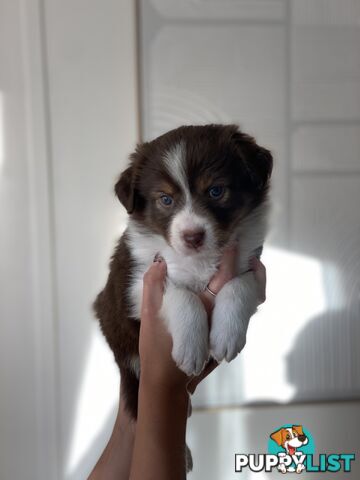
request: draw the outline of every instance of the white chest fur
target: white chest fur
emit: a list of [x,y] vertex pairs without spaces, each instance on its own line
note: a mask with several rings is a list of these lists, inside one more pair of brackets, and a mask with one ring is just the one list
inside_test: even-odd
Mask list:
[[195,291],[199,291],[205,288],[209,280],[216,270],[219,260],[219,252],[214,252],[210,255],[202,255],[201,253],[195,256],[184,256],[176,252],[166,241],[161,235],[148,232],[144,233],[141,229],[133,223],[129,221],[129,226],[127,231],[128,243],[132,256],[136,263],[135,271],[135,276],[143,275],[153,260],[155,255],[158,253],[165,259],[167,266],[167,273],[168,279],[176,285],[188,288]]

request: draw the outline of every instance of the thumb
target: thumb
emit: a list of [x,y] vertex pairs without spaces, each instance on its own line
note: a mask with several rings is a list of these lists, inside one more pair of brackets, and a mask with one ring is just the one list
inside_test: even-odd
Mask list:
[[163,258],[158,256],[150,266],[144,275],[143,280],[142,314],[152,313],[157,313],[161,307],[167,268],[166,267],[166,263]]

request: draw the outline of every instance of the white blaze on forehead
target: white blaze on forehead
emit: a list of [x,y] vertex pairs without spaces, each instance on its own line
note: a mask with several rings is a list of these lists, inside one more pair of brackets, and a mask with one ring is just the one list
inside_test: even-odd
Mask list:
[[286,429],[290,434],[292,439],[293,437],[294,439],[294,435],[292,429],[292,428],[286,428]]
[[192,206],[185,206],[180,212],[175,215],[172,224],[172,228],[178,229],[178,234],[183,230],[195,230],[206,229],[207,224],[209,223],[206,217],[195,214],[191,207]]
[[185,196],[186,202],[190,202],[190,195],[188,179],[186,173],[186,148],[184,142],[179,142],[166,152],[163,159],[166,170],[176,183],[180,186],[183,191]]
[[184,248],[184,242],[182,237],[184,230],[204,230],[205,234],[205,246],[208,250],[215,247],[215,240],[212,225],[208,217],[203,215],[199,215],[194,212],[187,174],[186,173],[186,147],[184,142],[179,142],[166,152],[163,158],[165,168],[171,177],[181,189],[185,198],[184,206],[181,210],[176,212],[170,224],[170,244],[180,253]]

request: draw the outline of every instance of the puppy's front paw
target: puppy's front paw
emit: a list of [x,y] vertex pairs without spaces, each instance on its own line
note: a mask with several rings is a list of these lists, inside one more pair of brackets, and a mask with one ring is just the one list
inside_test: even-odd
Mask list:
[[205,364],[209,357],[209,353],[207,335],[207,331],[202,333],[195,330],[188,329],[181,331],[181,335],[177,335],[173,337],[173,343],[172,356],[178,367],[189,376],[194,375],[199,375],[203,369]]
[[244,348],[246,341],[246,332],[244,333],[239,331],[235,332],[231,332],[224,328],[221,324],[219,325],[214,324],[210,334],[210,354],[218,363],[225,359],[228,362],[232,361],[242,350]]
[[189,376],[192,375],[198,375],[202,370],[209,356],[208,339],[208,323],[206,311],[200,299],[193,293],[187,290],[170,286],[165,293],[163,304],[163,315],[167,324],[173,340],[172,356],[178,367]]
[[248,273],[240,278],[235,278],[228,282],[222,289],[217,296],[212,318],[212,323],[210,335],[210,354],[219,362],[225,359],[228,363],[235,358],[245,346],[247,329],[250,317],[256,311],[256,292],[252,285],[253,277],[249,277]]

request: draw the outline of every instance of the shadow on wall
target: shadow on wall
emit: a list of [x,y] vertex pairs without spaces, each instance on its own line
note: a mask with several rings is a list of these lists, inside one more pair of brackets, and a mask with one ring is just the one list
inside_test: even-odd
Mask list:
[[[360,338],[360,302],[356,306],[352,304],[352,311],[342,310],[327,311],[326,313],[312,319],[298,336],[295,347],[287,357],[287,381],[296,387],[296,393],[291,401],[304,401],[312,399],[321,401],[360,398],[360,356],[353,354],[358,351],[358,345]],[[309,348],[309,339],[311,339],[311,348]],[[320,396],[318,392],[327,392]]]

